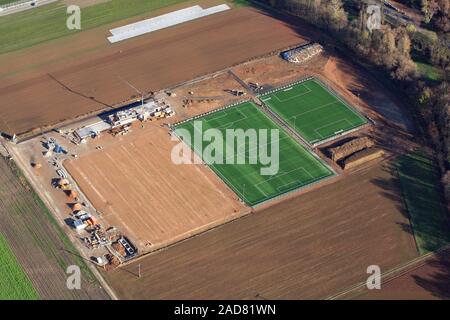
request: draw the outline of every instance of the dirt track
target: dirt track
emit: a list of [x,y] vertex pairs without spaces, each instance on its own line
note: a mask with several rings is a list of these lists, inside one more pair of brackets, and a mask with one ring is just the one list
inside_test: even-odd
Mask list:
[[106,147],[102,140],[96,142],[105,146],[102,151],[95,150],[76,159],[65,163],[65,165],[80,187],[96,208],[110,224],[117,227],[135,242],[143,252],[179,240],[236,217],[248,210],[211,170],[203,165],[175,165],[171,159],[172,147],[179,142],[170,142],[169,130],[147,124],[145,129],[136,129],[132,136],[127,136],[121,142],[117,141]]
[[[107,30],[103,29],[90,31],[73,37],[77,47],[70,44],[69,38],[49,43],[39,50],[47,52],[48,56],[55,56],[55,60],[64,59],[63,53],[69,56],[83,55],[83,59],[70,59],[60,64],[34,58],[33,51],[27,51],[20,57],[22,62],[27,61],[27,56],[34,60],[28,71],[22,71],[19,59],[12,59],[11,64],[16,65],[17,69],[6,66],[0,69],[0,96],[2,100],[0,111],[2,118],[0,122],[0,131],[11,133],[19,133],[113,106],[135,97],[137,93],[123,81],[129,81],[141,90],[147,92],[156,91],[191,79],[198,76],[216,71],[278,49],[304,42],[294,29],[283,22],[251,8],[240,8],[219,14],[114,45],[104,46]],[[1,59],[7,59],[7,55]]]
[[[245,217],[175,246],[148,256],[130,265],[106,274],[106,278],[121,298],[169,299],[282,299],[323,298],[367,278],[366,270],[369,265],[376,264],[387,269],[416,257],[417,253],[412,236],[401,227],[409,222],[404,216],[402,203],[390,172],[379,166],[356,173],[345,179],[284,202],[262,211]],[[137,263],[141,264],[142,278],[137,278]]]

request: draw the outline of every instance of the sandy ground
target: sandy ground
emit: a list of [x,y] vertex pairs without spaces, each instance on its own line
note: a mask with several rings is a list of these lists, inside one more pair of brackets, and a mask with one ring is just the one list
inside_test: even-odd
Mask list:
[[22,52],[20,57],[13,54],[2,56],[1,61],[8,61],[7,65],[0,66],[0,96],[2,97],[0,131],[11,133],[19,133],[99,110],[107,109],[135,98],[137,93],[125,81],[132,82],[134,86],[147,94],[236,64],[272,51],[304,42],[303,38],[288,24],[255,9],[245,8],[238,8],[148,35],[116,44],[105,46],[108,31],[104,28],[87,31],[77,35],[48,43],[37,49],[39,54],[31,50]]
[[[368,265],[377,264],[386,269],[418,256],[412,235],[402,228],[401,224],[408,223],[394,177],[381,164],[373,168],[359,171],[345,179],[272,207],[247,216],[164,250],[149,255],[129,265],[106,274],[106,279],[122,299],[281,299],[322,298],[367,278],[366,270]],[[136,277],[140,263],[142,278]]]
[[168,129],[159,126],[146,124],[146,128],[127,136],[121,141],[106,146],[101,139],[95,142],[103,146],[103,150],[93,150],[74,159],[65,162],[65,166],[84,193],[108,223],[117,227],[133,240],[143,252],[179,240],[237,217],[248,210],[211,170],[203,165],[175,165],[171,159],[171,150],[179,141],[171,141]]
[[169,97],[164,92],[156,96],[163,100],[174,108],[176,115],[168,121],[172,123],[188,119],[193,117],[219,108],[237,103],[245,99],[249,99],[249,95],[238,97],[226,90],[240,90],[249,93],[241,84],[239,84],[236,80],[229,72],[225,71],[205,78],[202,78],[197,81],[188,82],[169,91],[174,95]]

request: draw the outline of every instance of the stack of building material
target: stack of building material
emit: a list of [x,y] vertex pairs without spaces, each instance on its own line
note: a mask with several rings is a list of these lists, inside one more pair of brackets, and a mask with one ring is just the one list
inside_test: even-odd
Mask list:
[[354,153],[370,147],[374,146],[374,141],[367,137],[360,137],[362,138],[357,138],[343,144],[337,147],[331,148],[329,150],[333,161],[337,161],[353,154]]
[[366,149],[362,151],[356,153],[346,159],[344,165],[344,169],[350,169],[372,160],[374,160],[383,156],[384,155],[384,151],[379,149],[373,148],[369,149]]
[[78,192],[74,190],[70,190],[67,194],[67,195],[70,199],[74,199],[74,200],[78,199]]
[[82,205],[79,203],[75,203],[71,205],[73,212],[77,212],[81,210],[82,210]]
[[283,59],[284,59],[292,63],[300,63],[305,62],[311,59],[322,52],[323,51],[323,47],[319,44],[315,43],[310,43],[306,45],[305,45],[286,51],[281,54]]

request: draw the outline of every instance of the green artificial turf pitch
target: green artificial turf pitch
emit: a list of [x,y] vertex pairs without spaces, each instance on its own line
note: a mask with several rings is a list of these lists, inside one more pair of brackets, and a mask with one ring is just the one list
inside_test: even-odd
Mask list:
[[[279,129],[279,171],[271,176],[261,174],[260,168],[269,166],[260,163],[254,164],[249,164],[249,143],[247,138],[245,142],[245,164],[236,164],[236,155],[234,164],[218,163],[208,164],[235,193],[249,205],[253,206],[283,194],[333,175],[335,174],[322,162],[291,137],[252,102],[247,102],[209,114],[198,119],[183,123],[175,127],[175,134],[179,135],[180,129],[185,128],[193,138],[195,129],[193,121],[201,121],[203,132],[210,128],[219,129],[226,138],[225,129],[257,129]],[[226,151],[226,144],[231,145],[230,139],[224,139],[224,146],[220,155],[221,159],[225,159],[230,156]],[[234,144],[235,156],[240,149],[242,155],[244,144],[239,144],[236,139]],[[194,149],[193,142],[184,141]],[[210,143],[203,142],[202,150]],[[195,150],[198,155],[202,156],[201,150]],[[269,132],[268,138],[269,144],[271,140]],[[269,147],[268,155],[272,154]]]
[[316,79],[311,79],[267,94],[262,96],[261,100],[271,109],[293,128],[310,144],[316,144],[341,133],[354,129],[367,123],[367,120],[329,91],[320,83]]

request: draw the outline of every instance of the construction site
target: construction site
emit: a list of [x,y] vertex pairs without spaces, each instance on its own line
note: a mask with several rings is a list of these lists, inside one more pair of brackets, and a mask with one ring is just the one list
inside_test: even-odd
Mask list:
[[[413,235],[405,233],[397,223],[408,224],[393,173],[384,170],[396,157],[417,147],[411,132],[412,122],[401,109],[399,101],[372,76],[325,44],[326,37],[293,18],[255,8],[232,6],[215,1],[199,1],[199,5],[169,7],[155,17],[132,19],[74,36],[73,42],[55,55],[53,64],[12,74],[8,66],[1,66],[0,71],[9,75],[9,85],[0,87],[5,106],[18,101],[15,108],[0,107],[2,114],[0,151],[13,159],[29,178],[31,184],[84,257],[100,268],[101,274],[122,299],[171,298],[235,298],[252,299],[261,296],[271,299],[322,298],[360,281],[365,274],[361,266],[368,262],[390,268],[417,256]],[[248,201],[196,153],[195,165],[178,165],[171,160],[171,152],[180,141],[173,132],[177,125],[216,114],[247,102],[278,127],[323,171],[305,183],[267,197],[256,205]],[[65,51],[79,44],[87,51],[98,45],[100,50],[63,64]],[[40,46],[35,52],[33,65],[46,65],[48,53],[59,40]],[[317,122],[309,128],[302,121],[313,111],[317,112]],[[380,249],[369,251],[379,243],[388,246],[389,255]],[[173,283],[181,279],[187,285],[179,291]],[[347,271],[347,276],[338,279],[337,269]],[[299,167],[301,163],[298,157],[292,163]],[[12,56],[11,66],[20,62]],[[291,282],[294,276],[305,281]],[[329,259],[329,266],[324,266],[323,259]],[[328,285],[319,287],[317,279]],[[207,273],[211,280],[198,276]],[[139,264],[139,277],[134,275]]]

